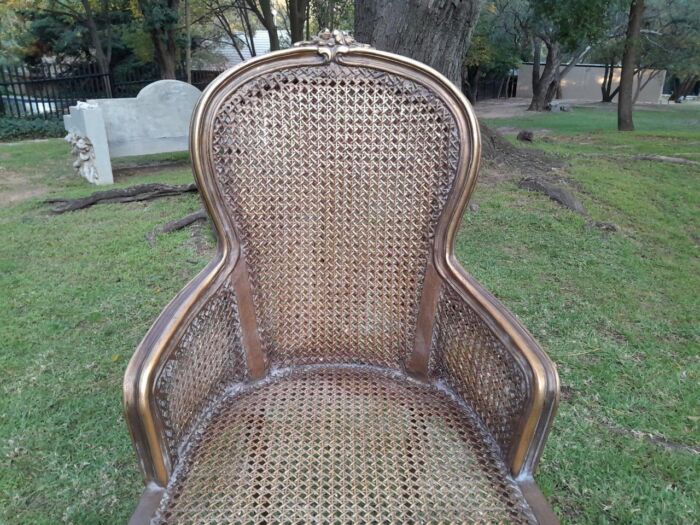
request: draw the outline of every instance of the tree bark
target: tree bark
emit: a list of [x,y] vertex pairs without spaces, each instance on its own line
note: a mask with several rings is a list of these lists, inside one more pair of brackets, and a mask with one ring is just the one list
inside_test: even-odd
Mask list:
[[539,83],[541,74],[541,41],[536,37],[532,39],[533,53],[533,62],[531,76],[531,86],[533,89],[533,95],[535,88]]
[[355,15],[355,37],[359,42],[371,44],[375,48],[407,56],[424,63],[438,70],[459,87],[461,84],[462,62],[468,48],[472,31],[477,22],[481,4],[481,0],[467,0],[438,2],[431,0],[356,0]]
[[630,12],[623,54],[621,75],[618,98],[618,131],[633,131],[634,129],[632,110],[633,110],[633,86],[639,43],[640,34],[642,19],[645,7],[644,0],[632,0],[630,6]]

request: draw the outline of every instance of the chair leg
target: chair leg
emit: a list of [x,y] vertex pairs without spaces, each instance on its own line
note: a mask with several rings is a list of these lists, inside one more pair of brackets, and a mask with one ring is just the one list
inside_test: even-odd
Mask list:
[[155,513],[158,507],[164,492],[164,488],[154,483],[149,483],[142,493],[137,507],[127,525],[148,525]]
[[518,482],[525,498],[536,517],[539,525],[560,525],[559,518],[555,515],[548,502],[533,479],[529,478]]

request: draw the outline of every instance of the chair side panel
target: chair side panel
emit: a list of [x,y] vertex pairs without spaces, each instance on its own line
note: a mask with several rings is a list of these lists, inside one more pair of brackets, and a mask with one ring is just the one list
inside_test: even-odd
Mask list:
[[167,450],[172,464],[176,461],[179,448],[213,401],[232,383],[244,381],[247,377],[247,367],[241,339],[237,300],[231,283],[228,279],[205,303],[181,336],[165,362],[154,386],[156,401],[164,427]]
[[294,67],[261,74],[226,95],[215,112],[210,150],[215,182],[233,220],[249,266],[259,332],[267,355],[275,366],[328,362],[356,363],[399,367],[412,348],[424,275],[437,224],[455,178],[460,152],[460,139],[455,120],[446,103],[427,87],[402,76],[367,67],[349,67],[332,62],[324,65]]
[[521,364],[483,320],[450,286],[446,284],[442,290],[436,317],[430,368],[434,377],[444,380],[451,387],[475,410],[501,448],[504,457],[509,454],[517,433],[522,415],[530,399],[531,392],[526,373]]

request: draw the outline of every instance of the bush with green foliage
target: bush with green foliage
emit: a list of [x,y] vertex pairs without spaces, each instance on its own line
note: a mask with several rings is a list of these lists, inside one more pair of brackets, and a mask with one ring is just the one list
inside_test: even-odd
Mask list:
[[0,142],[14,140],[62,137],[65,133],[62,120],[53,119],[43,119],[39,118],[31,119],[23,119],[0,117]]

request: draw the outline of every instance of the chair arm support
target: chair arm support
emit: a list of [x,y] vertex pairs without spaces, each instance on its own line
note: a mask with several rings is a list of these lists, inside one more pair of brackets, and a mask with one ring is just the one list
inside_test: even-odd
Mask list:
[[537,465],[558,403],[559,383],[555,366],[527,331],[506,308],[465,271],[456,260],[451,260],[451,273],[445,276],[438,305],[433,346],[433,365],[439,375],[475,410],[499,445],[515,477],[530,478]]
[[125,415],[146,484],[153,483],[165,486],[178,456],[178,449],[207,404],[222,391],[224,384],[246,375],[245,359],[241,347],[237,307],[232,281],[232,267],[220,253],[212,262],[180,292],[158,317],[138,347],[126,370],[123,387]]

